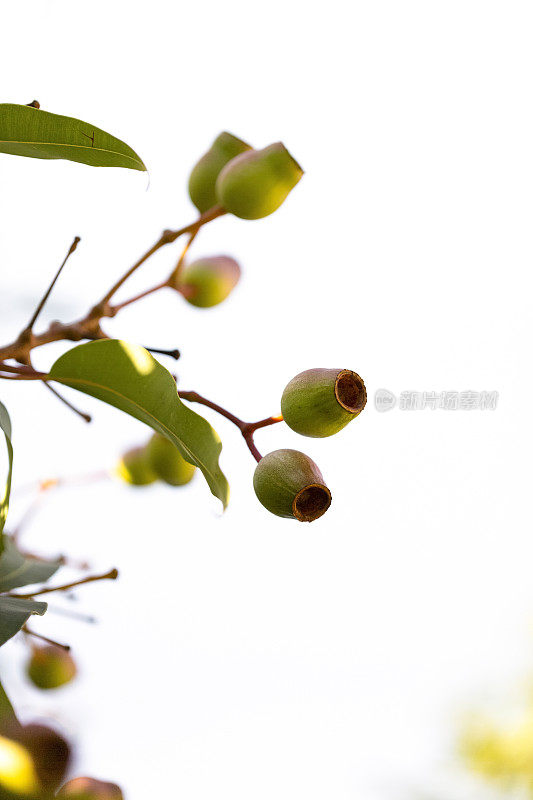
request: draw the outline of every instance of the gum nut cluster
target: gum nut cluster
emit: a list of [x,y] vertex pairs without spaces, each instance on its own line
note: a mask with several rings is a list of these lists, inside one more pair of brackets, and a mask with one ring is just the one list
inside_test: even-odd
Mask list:
[[26,669],[30,681],[37,687],[44,690],[55,689],[70,683],[76,675],[77,671],[76,665],[71,655],[63,649],[53,645],[47,646],[37,646],[33,647],[31,656]]
[[189,181],[189,192],[191,199],[201,213],[218,204],[228,212],[240,218],[252,220],[266,217],[278,209],[302,177],[303,170],[280,141],[261,149],[255,149],[231,134],[225,132],[219,135],[209,150],[193,168]]
[[194,475],[196,467],[185,460],[175,445],[162,435],[154,434],[145,446],[133,448],[125,453],[120,460],[116,470],[117,475],[127,483],[136,486],[145,486],[153,483],[158,480],[172,486],[181,486],[190,482]]
[[119,786],[113,783],[98,780],[86,777],[78,777],[65,784],[57,794],[57,798],[64,798],[64,800],[123,800],[123,794]]
[[[366,389],[363,381],[358,374],[350,370],[316,368],[300,373],[288,383],[282,395],[281,406],[283,419],[296,432],[305,436],[320,438],[332,435],[343,428],[362,411],[366,403]],[[258,499],[265,508],[277,516],[308,522],[316,520],[326,512],[331,504],[331,494],[318,467],[310,457],[299,451],[291,449],[280,449],[266,455],[258,462],[254,475],[254,488]]]
[[173,285],[176,290],[180,292],[189,303],[200,308],[210,308],[224,301],[236,286],[241,276],[241,269],[237,261],[228,256],[220,255],[197,259],[184,267],[179,273]]
[[71,749],[65,739],[50,727],[38,724],[21,725],[14,722],[3,726],[0,735],[0,798],[22,797],[34,799],[49,796],[55,793],[64,780],[71,759]]

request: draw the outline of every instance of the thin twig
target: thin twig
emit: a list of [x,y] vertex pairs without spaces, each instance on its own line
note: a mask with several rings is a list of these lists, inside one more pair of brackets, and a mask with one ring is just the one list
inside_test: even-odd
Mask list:
[[96,617],[79,612],[54,606],[48,605],[47,614],[54,614],[79,621],[89,624],[95,624],[97,621]]
[[188,251],[195,239],[198,234],[199,230],[198,229],[191,233],[187,242],[183,249],[175,268],[172,273],[169,279],[168,283],[174,286],[178,283],[177,282],[179,275],[183,268],[185,261],[186,256]]
[[92,417],[87,413],[82,411],[75,406],[66,398],[60,393],[49,383],[45,381],[44,386],[50,391],[65,405],[72,411],[80,417],[87,423],[91,423]]
[[189,233],[197,233],[200,228],[207,223],[227,213],[221,206],[215,206],[205,212],[194,222],[176,231],[164,231],[159,240],[130,268],[124,274],[111,288],[102,299],[101,305],[106,305],[127,279],[147,260],[162,247],[173,242],[182,235]]
[[175,360],[179,359],[181,354],[178,349],[162,349],[150,347],[145,347],[145,349],[153,353],[162,354],[160,355],[165,355],[174,359]]
[[75,237],[63,261],[38,305],[25,330],[30,333],[39,315],[47,301],[59,277],[69,258],[76,249],[78,244],[80,241],[80,237]]
[[25,625],[21,629],[24,634],[32,637],[37,638],[49,644],[57,647],[64,650],[64,651],[69,652],[71,648],[70,645],[60,643],[30,629]]
[[[29,336],[21,334],[16,340],[7,345],[0,347],[0,362],[6,359],[25,359],[29,350],[54,342],[63,340],[77,342],[89,339],[106,338],[100,327],[100,320],[104,317],[112,317],[116,312],[109,301],[131,275],[156,252],[164,246],[172,243],[180,236],[197,231],[206,224],[228,213],[221,206],[216,206],[203,214],[194,222],[180,229],[174,231],[168,230],[163,232],[158,241],[113,285],[100,302],[95,305],[84,317],[69,323],[53,322],[46,331]],[[41,374],[36,374],[32,379],[41,378]],[[5,374],[0,377],[5,378]]]
[[168,286],[168,280],[164,281],[120,303],[114,305],[110,307],[109,312],[106,316],[115,316],[120,310],[158,291]]
[[30,599],[37,596],[55,592],[63,592],[87,583],[99,581],[107,579],[114,580],[118,577],[118,569],[113,569],[105,574],[94,576],[90,576],[80,580],[67,584],[56,587],[51,587],[40,589],[34,592],[25,594],[8,594],[8,596],[23,599]]
[[30,482],[21,486],[15,487],[12,491],[12,495],[16,495],[33,491],[45,491],[66,486],[71,486],[82,485],[110,478],[111,474],[109,470],[100,470],[92,473],[77,475],[79,476],[46,479]]
[[179,397],[187,401],[201,404],[213,410],[230,421],[239,428],[247,446],[255,460],[259,462],[262,457],[254,442],[254,434],[257,429],[269,426],[277,423],[283,421],[283,417],[279,416],[266,418],[257,422],[247,423],[242,420],[226,409],[211,401],[194,391],[178,391]]
[[203,405],[215,411],[230,421],[242,431],[242,430],[246,423],[235,415],[217,404],[200,395],[200,394],[194,391],[185,391],[179,390],[178,394],[181,399]]

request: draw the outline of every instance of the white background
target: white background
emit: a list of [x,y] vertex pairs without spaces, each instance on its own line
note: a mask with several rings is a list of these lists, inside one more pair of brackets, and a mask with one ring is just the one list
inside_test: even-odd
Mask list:
[[[96,614],[101,624],[87,627],[52,613],[32,626],[72,645],[82,675],[73,687],[43,697],[20,679],[24,645],[16,640],[1,651],[2,676],[22,716],[52,716],[79,745],[75,771],[119,781],[131,800],[160,796],[204,800],[364,798],[461,797],[468,791],[454,765],[453,744],[462,711],[527,672],[531,663],[530,616],[533,604],[531,573],[531,217],[533,209],[532,8],[529,2],[474,0],[308,3],[127,3],[30,1],[3,9],[1,61],[2,102],[28,103],[36,97],[47,110],[83,118],[126,140],[146,161],[151,177],[129,171],[0,156],[1,338],[6,342],[20,330],[75,234],[83,238],[40,323],[81,314],[161,233],[194,218],[186,192],[188,170],[224,128],[260,147],[281,138],[307,172],[280,212],[259,222],[220,219],[203,231],[193,254],[231,253],[243,263],[244,279],[229,301],[208,313],[194,309],[170,293],[153,297],[107,324],[108,333],[145,344],[181,348],[180,386],[196,389],[250,420],[278,412],[281,390],[294,373],[313,366],[350,367],[365,376],[371,401],[375,390],[498,390],[501,399],[495,412],[377,412],[372,405],[344,433],[327,440],[302,439],[281,425],[257,435],[258,448],[300,447],[318,462],[335,497],[329,514],[310,526],[274,518],[258,505],[252,490],[253,462],[232,425],[210,415],[224,442],[222,463],[232,485],[232,504],[223,517],[199,475],[187,492],[158,488],[135,491],[112,482],[53,493],[28,532],[24,543],[43,553],[62,551],[90,560],[93,569],[120,568],[120,583],[85,587],[74,608]],[[87,427],[38,385],[5,383],[0,392],[14,419],[15,483],[112,467],[121,451],[147,437],[144,426],[80,394],[76,400],[96,418]],[[180,252],[168,247],[142,269],[124,296],[166,275]],[[11,522],[22,514],[29,496],[14,493]],[[42,349],[37,360],[44,369],[63,348]],[[476,785],[467,796],[487,796]]]

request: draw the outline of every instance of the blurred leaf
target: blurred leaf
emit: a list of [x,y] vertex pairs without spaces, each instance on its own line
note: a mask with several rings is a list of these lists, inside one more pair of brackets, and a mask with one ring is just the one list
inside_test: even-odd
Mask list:
[[27,599],[4,596],[0,596],[0,647],[17,633],[27,621],[29,617],[33,614],[43,615],[46,611],[47,607],[46,603]]
[[11,423],[9,415],[4,405],[0,401],[0,427],[4,433],[8,455],[8,472],[4,496],[0,504],[0,555],[4,549],[3,531],[8,511],[12,473],[13,451],[11,440]]
[[0,684],[0,729],[3,723],[9,723],[16,720],[15,712],[7,695],[1,683]]
[[125,143],[91,124],[72,118],[58,115],[24,105],[0,104],[0,152],[15,155],[46,159],[65,159],[99,167],[121,167],[144,171],[146,167],[137,154]]
[[4,536],[4,550],[0,558],[0,592],[6,592],[15,588],[47,581],[61,566],[61,562],[40,560],[32,557],[25,557],[18,551],[11,537]]
[[225,508],[228,502],[229,488],[226,479],[219,466],[218,459],[222,446],[219,437],[207,421],[184,405],[178,396],[176,384],[170,373],[142,347],[117,340],[99,340],[80,345],[67,352],[56,361],[48,375],[51,379],[93,396],[127,413],[148,425],[173,443],[188,462],[197,466],[202,471],[213,494],[220,499]]

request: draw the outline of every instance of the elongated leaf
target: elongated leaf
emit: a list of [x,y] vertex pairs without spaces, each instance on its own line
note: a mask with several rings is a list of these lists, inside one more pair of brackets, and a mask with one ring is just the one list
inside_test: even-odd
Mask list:
[[148,425],[171,441],[189,463],[198,466],[203,473],[213,494],[220,499],[225,507],[228,501],[229,489],[226,479],[219,467],[218,459],[222,447],[219,437],[206,420],[184,405],[178,396],[176,384],[170,373],[144,348],[117,340],[101,340],[80,345],[67,352],[56,361],[49,374],[49,378],[97,398],[127,413]]
[[140,158],[127,144],[93,125],[77,119],[54,114],[28,106],[11,104],[0,104],[0,152],[29,157],[47,159],[65,159],[99,167],[121,167],[144,171],[146,167]]
[[4,550],[0,558],[0,593],[10,591],[15,588],[45,582],[60,568],[62,562],[41,560],[31,557],[25,557],[17,549],[11,537],[4,536]]
[[0,554],[2,553],[4,544],[3,539],[3,531],[8,511],[12,473],[13,451],[11,440],[12,435],[11,430],[11,424],[9,415],[4,405],[0,401],[0,427],[4,433],[8,456],[8,471],[5,490],[3,498],[0,504]]
[[46,612],[47,604],[43,602],[38,602],[33,600],[4,596],[0,596],[0,647],[20,630],[32,614],[42,615]]

